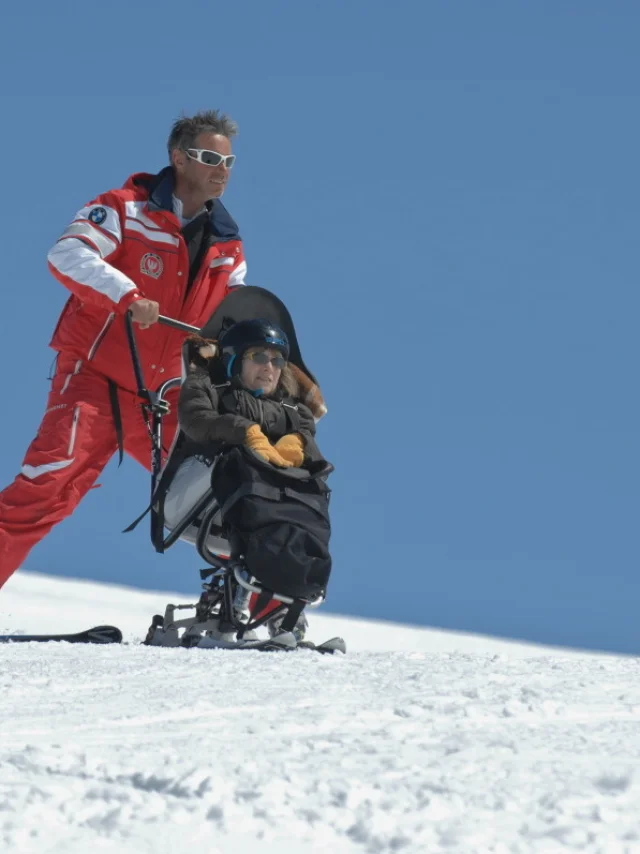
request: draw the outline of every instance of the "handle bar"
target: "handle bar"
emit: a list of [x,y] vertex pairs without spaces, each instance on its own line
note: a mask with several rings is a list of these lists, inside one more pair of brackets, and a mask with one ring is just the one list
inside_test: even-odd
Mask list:
[[200,330],[199,328],[165,316],[160,315],[158,318],[159,323],[187,333],[196,334],[200,334]]

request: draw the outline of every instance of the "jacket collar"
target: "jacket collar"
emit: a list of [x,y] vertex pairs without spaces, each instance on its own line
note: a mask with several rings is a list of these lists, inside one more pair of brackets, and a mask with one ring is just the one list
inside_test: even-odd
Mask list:
[[[175,185],[175,179],[173,167],[167,166],[156,175],[141,173],[132,176],[125,186],[132,184],[137,187],[144,188],[148,195],[148,203],[151,210],[161,210],[173,214],[173,196]],[[240,239],[238,226],[219,199],[215,199],[206,203],[213,235],[220,239]]]

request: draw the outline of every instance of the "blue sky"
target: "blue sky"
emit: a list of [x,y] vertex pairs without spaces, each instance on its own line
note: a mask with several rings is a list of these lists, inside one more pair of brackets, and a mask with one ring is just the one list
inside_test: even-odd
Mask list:
[[[129,173],[163,168],[169,127],[179,114],[217,106],[240,124],[238,162],[224,202],[240,224],[250,271],[248,281],[278,292],[294,316],[306,361],[320,378],[331,411],[320,427],[321,448],[336,465],[332,498],[334,571],[328,610],[566,644],[640,653],[638,622],[639,401],[637,387],[640,125],[638,103],[640,6],[633,2],[479,2],[343,0],[168,4],[168,2],[11,4],[0,31],[0,90],[5,119],[0,151],[4,165],[2,329],[0,356],[5,367],[0,482],[11,481],[44,411],[52,353],[46,345],[67,293],[46,273],[46,252],[76,211],[97,193],[122,184]],[[113,462],[76,513],[30,554],[27,569],[197,593],[199,558],[181,543],[164,556],[155,555],[143,526],[127,536],[119,533],[147,503],[149,483],[145,472],[130,460],[118,470]]]

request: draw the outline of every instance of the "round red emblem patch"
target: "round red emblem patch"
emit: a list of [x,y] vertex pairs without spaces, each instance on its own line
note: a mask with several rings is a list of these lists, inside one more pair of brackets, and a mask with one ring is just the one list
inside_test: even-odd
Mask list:
[[163,262],[160,256],[154,253],[146,253],[141,260],[140,268],[141,272],[154,278],[158,278],[163,272]]

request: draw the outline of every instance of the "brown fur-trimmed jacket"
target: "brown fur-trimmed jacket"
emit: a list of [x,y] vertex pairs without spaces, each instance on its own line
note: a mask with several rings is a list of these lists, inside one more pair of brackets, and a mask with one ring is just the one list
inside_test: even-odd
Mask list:
[[[304,467],[311,465],[314,469],[325,461],[315,441],[315,421],[311,410],[293,393],[295,383],[291,386],[292,378],[285,367],[278,387],[272,395],[257,397],[243,387],[237,378],[223,385],[214,384],[208,368],[193,365],[181,387],[178,408],[180,426],[190,442],[183,449],[184,456],[199,454],[212,457],[219,452],[221,443],[240,445],[244,443],[247,431],[253,424],[258,424],[272,445],[288,433],[298,433],[302,436],[304,445]],[[287,407],[298,415],[287,415]]]

